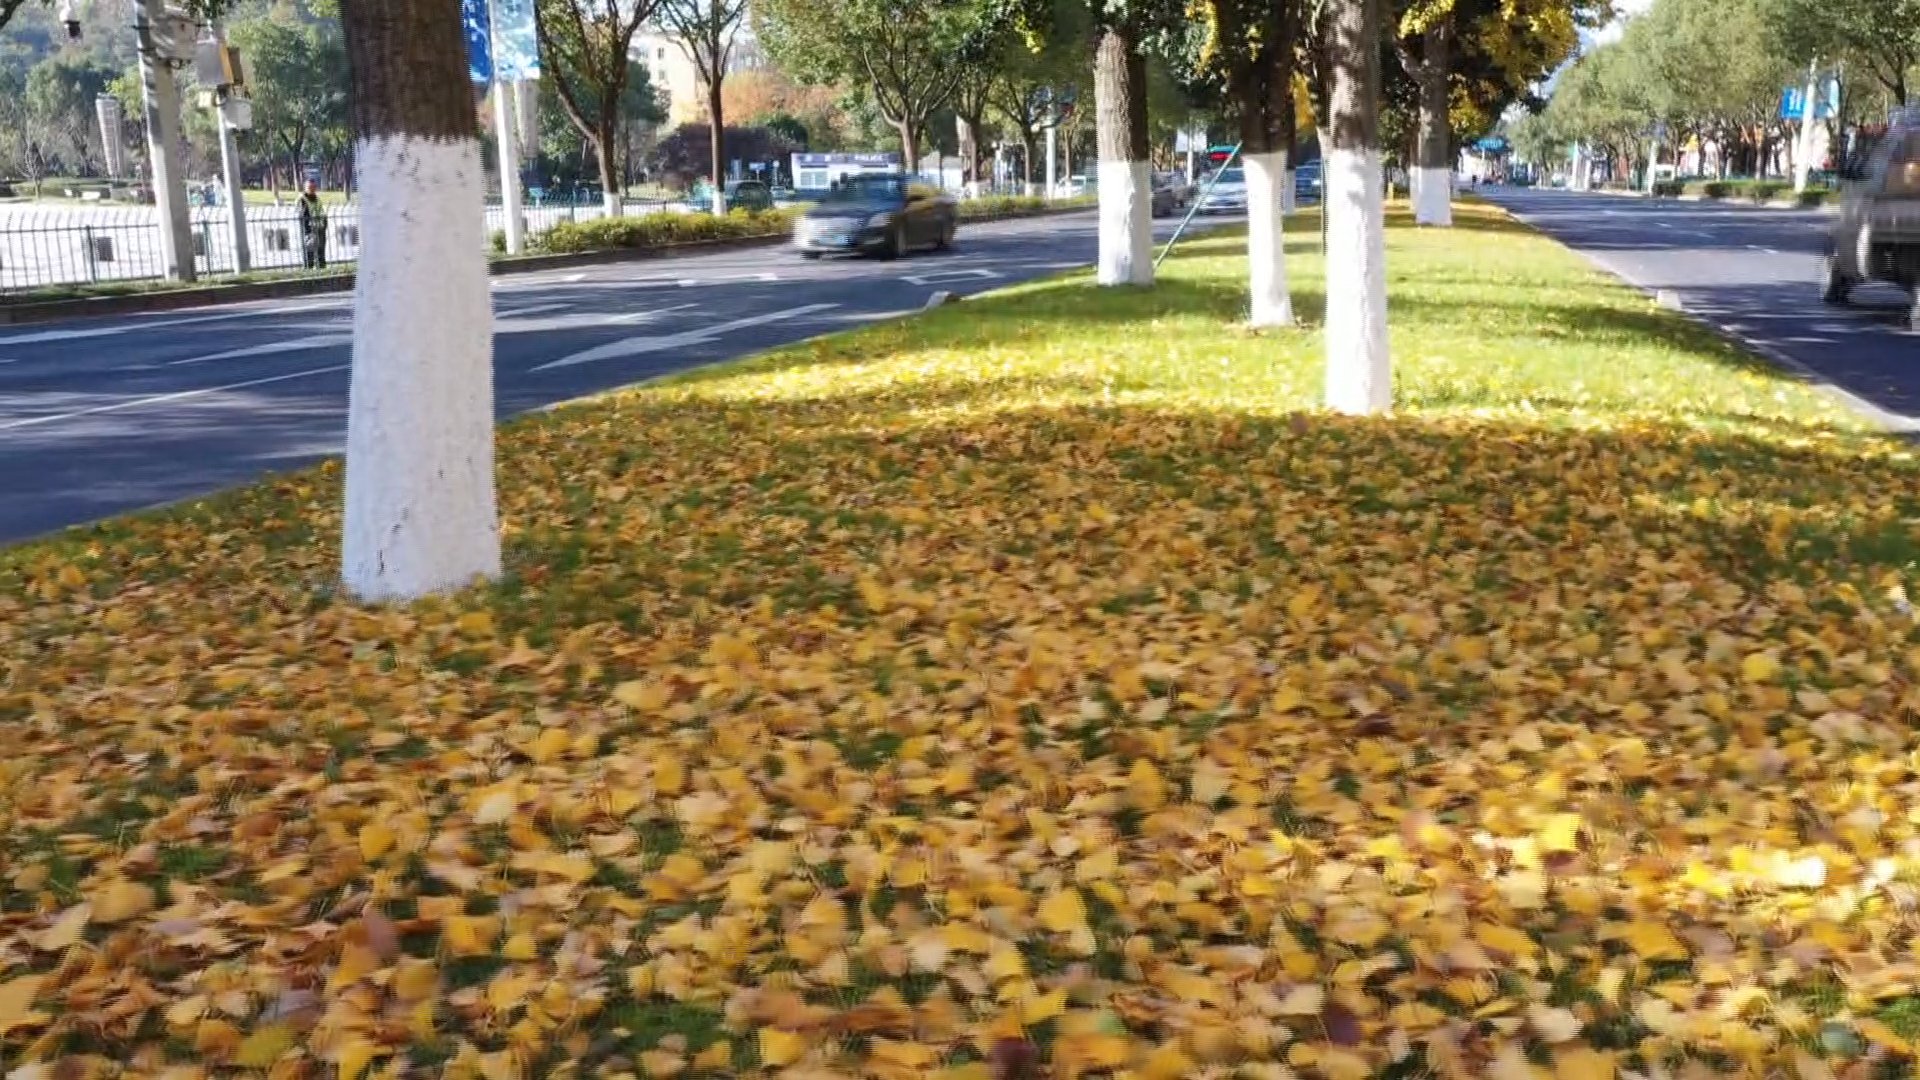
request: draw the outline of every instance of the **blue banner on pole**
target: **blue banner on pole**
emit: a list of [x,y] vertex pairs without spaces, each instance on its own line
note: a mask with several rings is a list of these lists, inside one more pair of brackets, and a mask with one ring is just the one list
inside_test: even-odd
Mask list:
[[[1817,94],[1814,105],[1814,119],[1819,120],[1831,119],[1836,115],[1839,96],[1839,84],[1837,79],[1831,79],[1821,86],[1823,93]],[[1803,120],[1806,109],[1805,88],[1796,86],[1783,89],[1779,115],[1783,120]]]
[[470,80],[479,84],[491,83],[493,77],[493,63],[488,0],[462,0],[462,19],[469,57]]
[[542,76],[535,19],[534,0],[494,0],[492,21],[493,67],[495,77],[503,82],[532,81]]

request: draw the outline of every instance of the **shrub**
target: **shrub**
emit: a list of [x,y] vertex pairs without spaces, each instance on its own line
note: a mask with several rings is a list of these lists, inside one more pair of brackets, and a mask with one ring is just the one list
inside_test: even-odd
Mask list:
[[1704,195],[1710,199],[1724,199],[1734,195],[1734,185],[1724,181],[1711,181],[1704,184]]
[[661,212],[639,216],[594,219],[581,222],[562,222],[548,230],[536,241],[539,249],[555,254],[614,249],[639,249],[705,241],[786,235],[790,230],[793,213],[785,208],[768,211],[735,210],[720,218],[709,214]]
[[1672,180],[1655,181],[1652,186],[1652,194],[1656,197],[1674,198],[1682,194],[1684,186],[1681,182]]
[[1753,201],[1762,203],[1770,201],[1782,193],[1790,190],[1791,185],[1780,181],[1753,181],[1747,187],[1747,194]]
[[1836,194],[1833,190],[1821,188],[1810,188],[1795,196],[1795,201],[1798,206],[1807,208],[1821,206],[1833,200]]

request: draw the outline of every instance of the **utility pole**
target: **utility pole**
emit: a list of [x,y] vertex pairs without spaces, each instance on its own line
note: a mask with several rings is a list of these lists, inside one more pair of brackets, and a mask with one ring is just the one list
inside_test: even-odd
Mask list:
[[[493,46],[495,80],[492,89],[496,128],[496,140],[504,220],[505,247],[508,254],[517,255],[524,251],[524,218],[522,204],[519,151],[514,109],[517,92],[502,61],[504,54],[496,37]],[[494,0],[488,0],[489,23],[494,34],[499,34],[502,24]]]
[[1796,150],[1793,189],[1796,194],[1804,192],[1808,186],[1811,170],[1813,147],[1812,132],[1817,113],[1816,100],[1818,77],[1818,57],[1810,61],[1808,77],[1803,104],[1798,146]]
[[[238,121],[232,112],[247,107],[230,83],[216,89],[215,112],[219,130],[222,172],[227,195],[230,242],[234,253],[236,273],[248,273],[252,268],[250,248],[245,215],[245,195],[236,135]],[[211,37],[224,68],[228,53],[223,22],[217,19],[212,22]]]
[[1057,181],[1057,125],[1051,120],[1046,130],[1045,192],[1044,199],[1050,203],[1055,197]]
[[168,32],[178,29],[165,11],[163,0],[132,0],[142,83],[151,177],[160,228],[162,262],[170,279],[185,282],[195,281],[196,269],[183,179],[179,172],[180,124],[180,101],[171,57],[161,46]]

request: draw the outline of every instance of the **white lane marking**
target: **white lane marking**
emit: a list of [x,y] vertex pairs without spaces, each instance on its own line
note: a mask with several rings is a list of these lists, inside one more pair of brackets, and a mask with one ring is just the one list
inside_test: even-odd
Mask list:
[[318,335],[242,348],[168,362],[170,367],[231,359],[235,359],[332,347],[352,342],[352,334],[335,334]]
[[46,331],[36,333],[0,338],[0,345],[10,345],[33,344],[84,339],[115,335],[127,332],[127,328],[93,328],[95,329]]
[[662,308],[630,313],[613,317],[608,322],[618,324],[633,324],[652,321],[663,316],[699,307],[698,303],[683,303]]
[[1000,275],[995,271],[981,268],[938,270],[921,275],[904,275],[900,280],[910,284],[923,286],[970,279],[995,279]]
[[777,282],[779,278],[777,273],[767,272],[744,273],[713,275],[702,277],[690,277],[678,279],[678,286],[684,288],[696,287],[701,285],[740,281]]
[[135,399],[64,413],[33,417],[0,423],[0,431],[4,431],[152,405],[169,403],[217,393],[238,390],[316,375],[348,370],[351,364],[339,364],[330,366],[218,386]]
[[1777,255],[1781,253],[1778,250],[1760,245],[1753,245],[1751,244],[1746,246],[1751,250],[1771,255]]
[[567,356],[530,369],[535,372],[578,365],[608,359],[624,358],[707,343],[730,331],[793,319],[838,307],[835,303],[812,304],[744,318],[664,336],[628,338]]
[[87,339],[238,319],[272,317],[337,306],[345,306],[346,301],[332,301],[286,307],[180,318],[108,327],[48,330],[0,338],[0,345],[36,344]]
[[559,302],[533,305],[508,311],[499,311],[496,316],[501,319],[523,318],[528,316],[562,310],[570,308],[575,305],[569,302]]

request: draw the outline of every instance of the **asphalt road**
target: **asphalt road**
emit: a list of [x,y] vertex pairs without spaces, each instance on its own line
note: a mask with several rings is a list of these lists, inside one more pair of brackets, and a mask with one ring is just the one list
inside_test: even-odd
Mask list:
[[[119,513],[198,496],[338,454],[344,442],[352,298],[344,294],[149,315],[0,328],[0,544]],[[803,260],[785,248],[765,248],[495,279],[496,403],[502,418],[602,390],[919,310],[937,289],[964,295],[1091,263],[1096,251],[1096,217],[1088,213],[963,227],[955,250],[894,261]]]
[[1848,307],[1830,307],[1819,300],[1829,216],[1820,210],[1793,211],[1715,203],[1651,200],[1545,190],[1482,188],[1479,192],[1638,287],[1676,292],[1685,310],[1750,344],[1756,351],[1814,380],[1827,383],[1879,411],[1882,421],[1900,430],[1920,430],[1920,368],[1920,336],[1905,332],[1906,294],[1885,284],[1859,288]]

